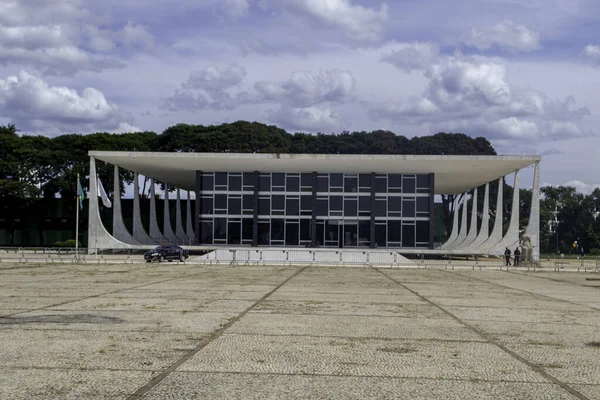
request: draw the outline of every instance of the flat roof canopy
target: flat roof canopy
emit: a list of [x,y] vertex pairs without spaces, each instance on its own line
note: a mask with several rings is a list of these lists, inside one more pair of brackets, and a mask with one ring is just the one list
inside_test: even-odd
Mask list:
[[379,173],[395,173],[414,174],[435,173],[435,194],[457,194],[494,180],[541,160],[541,156],[461,156],[417,155],[344,155],[296,154],[206,153],[129,152],[90,151],[89,156],[106,162],[170,184],[185,190],[193,191],[195,187],[195,171],[220,172],[297,172],[348,173],[353,174],[374,172]]

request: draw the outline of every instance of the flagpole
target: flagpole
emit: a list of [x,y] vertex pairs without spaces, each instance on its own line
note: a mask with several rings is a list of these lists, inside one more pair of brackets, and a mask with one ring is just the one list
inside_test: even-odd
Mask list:
[[79,220],[79,216],[80,200],[79,195],[80,197],[79,190],[79,174],[77,174],[76,193],[77,193],[76,198],[76,232],[75,243],[76,257],[76,261],[80,260],[79,259],[78,254],[78,238]]

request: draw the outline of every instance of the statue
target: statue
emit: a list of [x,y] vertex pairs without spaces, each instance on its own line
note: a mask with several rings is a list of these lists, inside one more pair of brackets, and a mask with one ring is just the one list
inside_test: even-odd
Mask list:
[[533,247],[531,242],[531,238],[528,234],[526,230],[521,236],[519,240],[519,244],[522,249],[522,261],[533,261]]

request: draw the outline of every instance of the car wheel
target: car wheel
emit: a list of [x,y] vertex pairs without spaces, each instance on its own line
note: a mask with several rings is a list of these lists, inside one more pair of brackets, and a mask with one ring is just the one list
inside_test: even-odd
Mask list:
[[151,263],[151,260],[146,260],[147,263]]

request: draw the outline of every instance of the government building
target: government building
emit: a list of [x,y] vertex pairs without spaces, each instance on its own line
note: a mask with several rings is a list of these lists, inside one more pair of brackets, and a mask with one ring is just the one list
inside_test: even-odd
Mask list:
[[[212,249],[224,247],[293,248],[357,248],[400,249],[404,252],[421,252],[434,251],[494,254],[519,244],[519,190],[514,191],[510,225],[505,233],[501,223],[489,229],[489,204],[494,200],[502,218],[502,189],[496,199],[490,199],[490,183],[510,174],[515,188],[519,188],[519,169],[535,167],[531,216],[526,230],[534,245],[534,254],[539,254],[539,156],[460,156],[368,155],[176,153],[90,151],[90,201],[88,248],[92,252],[98,249],[143,248],[162,243],[175,243],[189,248]],[[112,232],[108,232],[100,219],[96,165],[97,160],[113,165],[115,178]],[[434,195],[456,195],[453,229],[446,243],[436,247],[433,240],[434,226]],[[133,226],[130,230],[124,224],[121,210],[119,168],[135,172],[134,187]],[[141,213],[138,174],[151,179],[149,216]],[[168,188],[163,206],[162,228],[159,225],[154,184],[157,180]],[[465,209],[468,197],[473,199],[470,210]],[[477,196],[483,196],[483,208],[478,206]],[[149,220],[145,227],[141,220]]]

